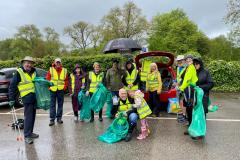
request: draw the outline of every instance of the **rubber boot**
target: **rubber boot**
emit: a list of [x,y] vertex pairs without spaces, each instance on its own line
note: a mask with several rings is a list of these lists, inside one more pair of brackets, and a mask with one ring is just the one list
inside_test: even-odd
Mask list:
[[144,126],[142,126],[141,129],[141,134],[139,134],[139,136],[137,138],[138,140],[142,140],[146,138],[146,136],[147,132],[148,132],[146,127]]
[[136,124],[130,124],[129,127],[128,133],[125,138],[125,142],[129,142],[132,138],[132,134],[134,129],[136,126]]

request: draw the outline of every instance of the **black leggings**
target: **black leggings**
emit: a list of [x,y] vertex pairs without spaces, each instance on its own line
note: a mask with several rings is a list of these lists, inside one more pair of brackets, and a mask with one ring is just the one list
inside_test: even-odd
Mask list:
[[153,91],[155,92],[149,92],[149,104],[151,111],[152,109],[153,114],[158,115],[159,113],[160,102],[159,95],[158,96],[157,91]]

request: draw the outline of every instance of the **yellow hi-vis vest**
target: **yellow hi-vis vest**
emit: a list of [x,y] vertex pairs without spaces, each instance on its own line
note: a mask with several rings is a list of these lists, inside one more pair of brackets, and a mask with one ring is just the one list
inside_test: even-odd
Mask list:
[[102,71],[101,73],[97,75],[93,72],[91,72],[93,71],[89,72],[89,79],[91,80],[89,92],[92,93],[94,93],[96,91],[97,87],[97,86],[100,82],[101,84],[104,76],[104,74]]
[[129,101],[130,100],[126,99],[126,103],[124,105],[123,103],[120,99],[120,103],[118,111],[121,111],[119,112],[124,111],[129,111],[127,110],[131,109],[132,105]]
[[179,68],[178,66],[177,68],[177,82],[180,83],[181,83],[182,79],[181,77],[184,72],[186,68],[185,66],[181,71],[180,73]]
[[147,80],[149,91],[154,91],[158,89],[159,85],[160,85],[158,81],[157,72],[151,72],[153,73],[148,73],[147,78]]
[[153,63],[149,60],[143,60],[141,69],[142,69],[140,73],[140,80],[144,82],[146,82],[147,78],[147,74],[149,73],[150,69],[150,64]]
[[20,75],[21,79],[21,80],[18,85],[18,89],[20,93],[20,96],[23,97],[31,93],[35,93],[35,89],[34,86],[33,81],[36,76],[36,72],[34,72],[31,76],[27,73],[22,70],[22,68],[18,68],[17,70]]
[[56,92],[58,90],[63,90],[64,88],[64,80],[66,79],[67,73],[67,69],[64,68],[63,67],[61,72],[59,77],[58,74],[55,68],[54,67],[50,67],[51,81],[53,84],[52,88],[51,86],[50,89],[51,91]]
[[[136,79],[137,78],[138,70],[135,68],[137,67],[135,67],[132,72],[131,74],[131,76],[127,70],[126,82],[129,84],[133,84],[133,83]],[[130,88],[128,88],[128,86],[123,87],[127,90],[131,90],[135,91],[133,90],[138,90],[138,85],[135,85]]]
[[[72,93],[74,93],[75,87],[75,75],[74,74],[70,74],[71,79]],[[82,78],[82,84],[85,83],[85,78]]]
[[144,98],[138,95],[134,95],[136,96],[133,98],[140,98],[141,100],[141,104],[137,109],[138,114],[140,119],[143,119],[152,113],[152,112],[149,106],[146,102]]

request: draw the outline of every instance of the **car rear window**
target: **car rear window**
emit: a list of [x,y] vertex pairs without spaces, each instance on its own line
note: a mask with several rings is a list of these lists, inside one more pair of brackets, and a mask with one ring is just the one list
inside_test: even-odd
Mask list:
[[1,72],[0,73],[0,80],[6,79],[5,73]]
[[11,79],[13,77],[13,73],[17,72],[15,71],[17,70],[9,70],[11,71],[6,71],[5,74],[7,79]]

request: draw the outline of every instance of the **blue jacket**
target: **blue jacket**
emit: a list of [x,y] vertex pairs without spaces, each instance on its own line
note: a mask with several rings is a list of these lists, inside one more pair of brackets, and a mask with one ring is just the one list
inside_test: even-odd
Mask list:
[[[18,85],[21,80],[20,74],[16,71],[13,76],[13,77],[10,82],[9,91],[8,89],[9,97],[9,101],[15,101],[16,99],[17,94],[19,93],[18,90]],[[22,96],[23,104],[34,103],[36,102],[36,98],[35,93],[32,93],[27,95],[23,97]],[[32,69],[30,72],[30,74],[33,74],[36,70],[37,69],[33,68]],[[26,72],[24,68],[21,65],[21,69],[22,68],[24,72]],[[37,77],[37,72],[36,75]]]

